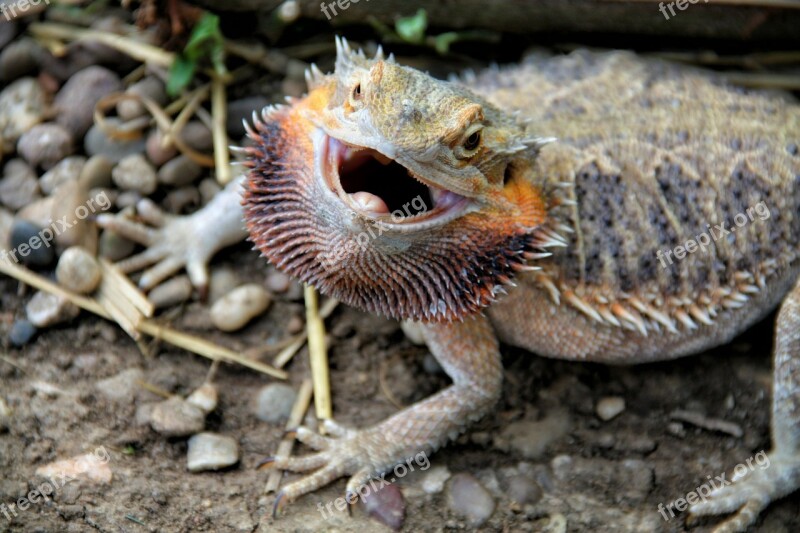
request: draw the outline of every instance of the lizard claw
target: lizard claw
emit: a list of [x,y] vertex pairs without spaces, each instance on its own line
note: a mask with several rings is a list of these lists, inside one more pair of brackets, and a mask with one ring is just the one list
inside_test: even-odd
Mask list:
[[702,501],[693,505],[689,509],[690,517],[731,513],[737,513],[714,528],[714,533],[728,533],[744,531],[756,521],[760,512],[766,508],[771,502],[784,496],[797,489],[800,484],[800,459],[797,455],[783,454],[773,451],[769,456],[769,460],[763,466],[760,461],[754,468],[747,468],[745,472],[740,473],[736,472],[732,478],[706,495],[701,496]]
[[348,504],[357,500],[358,490],[395,461],[394,453],[379,436],[375,428],[360,431],[348,429],[326,420],[323,424],[330,436],[323,436],[304,427],[296,428],[296,439],[317,451],[315,453],[298,457],[272,457],[271,465],[279,469],[308,474],[303,477],[285,486],[280,492],[278,498],[282,501],[291,502],[303,495],[314,491],[342,476],[350,475],[346,490]]
[[146,247],[144,251],[118,262],[117,266],[124,272],[128,274],[144,270],[138,284],[141,289],[148,291],[185,268],[193,285],[202,293],[208,284],[208,263],[216,250],[205,242],[200,225],[193,215],[185,216],[177,216],[166,214],[151,201],[146,199],[137,203],[137,214],[145,223],[132,220],[123,215],[100,214],[97,218],[97,224],[102,228],[116,232],[122,236]]

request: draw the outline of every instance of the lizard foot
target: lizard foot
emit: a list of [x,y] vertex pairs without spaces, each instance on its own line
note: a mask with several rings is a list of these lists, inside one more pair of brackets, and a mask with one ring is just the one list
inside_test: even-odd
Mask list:
[[277,457],[265,462],[271,466],[284,470],[305,473],[310,472],[305,476],[285,486],[278,494],[272,514],[276,515],[284,505],[308,493],[312,492],[345,475],[351,476],[347,484],[345,500],[350,504],[356,501],[359,489],[398,461],[395,450],[385,442],[377,428],[358,430],[346,428],[330,420],[325,420],[322,425],[329,436],[323,436],[303,426],[294,431],[297,440],[314,449],[316,453],[298,457]]
[[[689,508],[690,516],[716,515],[737,512],[733,516],[720,524],[714,529],[714,533],[728,533],[744,531],[755,522],[760,512],[772,502],[800,488],[800,456],[772,451],[765,464],[751,465],[738,465],[731,479],[713,490],[698,503]],[[746,472],[738,473],[739,466],[746,467]]]

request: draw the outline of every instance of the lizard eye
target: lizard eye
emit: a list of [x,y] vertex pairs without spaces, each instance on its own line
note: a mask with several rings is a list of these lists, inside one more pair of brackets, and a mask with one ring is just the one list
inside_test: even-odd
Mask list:
[[469,152],[473,151],[479,147],[481,139],[481,130],[476,130],[466,139],[463,145],[464,150]]
[[352,96],[354,100],[359,100],[362,98],[362,94],[361,83],[357,83],[353,90]]

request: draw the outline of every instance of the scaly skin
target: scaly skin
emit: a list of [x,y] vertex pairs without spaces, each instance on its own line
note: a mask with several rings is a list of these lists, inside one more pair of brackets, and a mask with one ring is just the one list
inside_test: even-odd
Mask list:
[[[294,499],[346,474],[348,492],[418,451],[436,449],[492,408],[503,382],[497,340],[562,359],[626,363],[671,359],[724,343],[780,304],[776,330],[771,466],[716,492],[689,510],[695,515],[733,513],[716,531],[744,531],[770,502],[800,487],[800,288],[797,281],[800,191],[794,184],[800,175],[800,108],[784,96],[730,89],[707,73],[643,60],[626,53],[580,54],[556,58],[534,58],[521,66],[444,83],[380,57],[368,60],[339,41],[335,74],[309,73],[310,94],[286,107],[267,109],[252,130],[243,208],[252,241],[280,268],[359,308],[418,323],[428,346],[451,377],[454,385],[371,428],[349,431],[329,423],[332,437],[321,437],[301,428],[296,436],[320,452],[306,457],[274,459],[275,467],[312,473],[284,488],[278,503]],[[713,228],[716,234],[700,249],[680,259],[671,251]],[[428,207],[414,216],[390,216],[418,194]]]

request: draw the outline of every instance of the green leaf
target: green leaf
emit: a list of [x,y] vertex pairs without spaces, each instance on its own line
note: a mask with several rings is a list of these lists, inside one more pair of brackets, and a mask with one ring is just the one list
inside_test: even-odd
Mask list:
[[461,40],[460,35],[456,32],[448,32],[437,35],[434,39],[434,45],[437,52],[442,55],[449,53],[450,45]]
[[423,44],[427,27],[427,15],[425,9],[419,9],[414,16],[401,18],[397,21],[395,26],[397,34],[406,41],[413,44]]
[[197,68],[197,62],[182,56],[178,56],[173,63],[170,69],[169,77],[167,85],[167,91],[169,95],[173,97],[179,94],[191,83]]
[[183,51],[176,59],[171,68],[167,88],[169,95],[176,96],[190,84],[197,70],[201,64],[210,64],[218,75],[223,76],[228,73],[225,62],[224,38],[219,27],[219,17],[210,13],[206,12],[195,25]]

